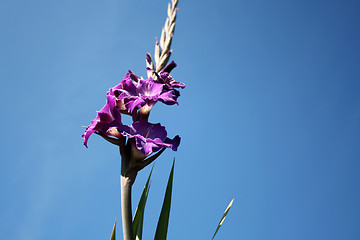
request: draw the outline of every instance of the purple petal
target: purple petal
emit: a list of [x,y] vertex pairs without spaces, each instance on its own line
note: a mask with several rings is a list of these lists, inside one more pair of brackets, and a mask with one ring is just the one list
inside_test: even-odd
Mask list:
[[164,92],[159,96],[159,100],[164,103],[168,105],[178,104],[177,100],[176,102],[178,96],[177,96],[173,90],[165,92]]
[[125,103],[126,107],[131,114],[134,110],[135,109],[137,109],[145,105],[146,103],[144,99],[138,98],[133,98],[135,99],[126,100]]
[[115,106],[116,106],[116,100],[111,96],[107,96],[107,102],[104,106],[99,112],[98,110],[97,117],[93,120],[92,120],[90,125],[86,128],[85,133],[81,136],[84,140],[84,144],[87,148],[87,143],[89,138],[93,133],[97,131],[103,134],[106,134],[107,130],[111,127],[117,126],[121,126],[122,125],[121,120],[121,115],[119,111]]
[[135,122],[129,127],[123,125],[118,127],[118,131],[123,135],[135,139],[136,147],[142,154],[149,155],[160,150],[165,147],[170,148],[175,151],[176,151],[180,143],[180,138],[181,137],[177,136],[173,139],[166,138],[167,134],[166,129],[158,123],[159,124],[151,124],[143,120],[138,120],[140,121]]
[[181,139],[177,134],[173,139],[166,138],[164,142],[165,143],[169,144],[170,146],[171,144],[171,148],[173,151],[177,151],[177,149],[180,143]]
[[144,80],[140,80],[138,85],[137,90],[138,95],[140,95],[146,97],[150,97],[158,95],[162,92],[163,88],[163,85],[158,83],[156,83],[150,78],[151,79]]
[[163,141],[166,137],[167,136],[167,132],[164,126],[160,126],[162,125],[160,123],[154,124],[152,124],[148,122],[141,119],[138,121],[133,123],[131,127],[131,134],[139,134],[146,138],[153,139],[158,138]]
[[137,82],[141,79],[139,77],[130,70],[128,71],[129,73],[129,75],[131,79],[135,82]]

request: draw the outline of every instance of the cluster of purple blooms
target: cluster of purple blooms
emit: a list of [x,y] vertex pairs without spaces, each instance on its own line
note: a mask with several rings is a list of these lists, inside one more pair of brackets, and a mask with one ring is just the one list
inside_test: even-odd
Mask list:
[[[87,142],[91,134],[96,133],[106,138],[124,140],[126,136],[132,144],[133,150],[137,151],[138,161],[164,148],[170,148],[175,151],[180,143],[180,138],[178,135],[171,139],[167,137],[167,133],[165,129],[160,123],[156,124],[149,123],[148,119],[151,108],[159,101],[168,105],[178,104],[177,99],[180,95],[177,89],[185,87],[185,84],[175,81],[170,74],[171,70],[177,67],[175,63],[171,62],[158,73],[152,70],[146,69],[152,72],[152,76],[147,79],[142,79],[137,76],[130,70],[119,84],[112,88],[107,93],[107,101],[105,105],[97,114],[97,116],[86,129],[82,136],[84,140],[84,144],[87,148]],[[134,123],[131,126],[123,125],[121,119],[122,114],[131,115]]]

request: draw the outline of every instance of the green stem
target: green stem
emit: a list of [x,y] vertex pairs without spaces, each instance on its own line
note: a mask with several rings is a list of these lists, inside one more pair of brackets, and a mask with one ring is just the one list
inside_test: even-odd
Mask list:
[[125,145],[124,138],[123,141],[120,145],[121,163],[121,204],[122,220],[123,232],[124,240],[134,240],[133,226],[132,221],[132,215],[131,196],[132,186],[135,180],[137,173],[136,169],[130,169],[131,155],[131,149],[130,144]]
[[121,202],[122,218],[123,232],[124,240],[133,240],[134,238],[132,220],[132,216],[131,195],[131,191],[133,182],[127,177],[122,175],[121,178]]

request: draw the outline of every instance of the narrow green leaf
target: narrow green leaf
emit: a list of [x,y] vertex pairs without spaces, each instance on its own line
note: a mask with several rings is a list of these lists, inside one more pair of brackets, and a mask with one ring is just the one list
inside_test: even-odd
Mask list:
[[224,221],[233,203],[234,199],[232,199],[230,203],[226,209],[220,221],[214,234],[212,238],[212,240],[213,240],[217,233]]
[[133,219],[133,227],[135,239],[137,239],[141,240],[142,238],[143,219],[144,215],[144,211],[147,199],[150,183],[150,179],[152,174],[153,168],[152,168],[150,172],[149,176],[145,185],[140,199]]
[[141,216],[140,222],[139,226],[138,231],[135,237],[135,240],[142,240],[142,234],[143,226],[144,212],[143,212]]
[[170,174],[168,181],[166,190],[163,204],[158,223],[155,235],[155,240],[166,240],[168,227],[169,217],[170,213],[171,201],[172,188],[173,178],[174,166],[175,160],[174,160]]
[[113,228],[112,234],[110,240],[115,240],[115,237],[116,233],[115,235],[116,229],[116,218],[115,221]]

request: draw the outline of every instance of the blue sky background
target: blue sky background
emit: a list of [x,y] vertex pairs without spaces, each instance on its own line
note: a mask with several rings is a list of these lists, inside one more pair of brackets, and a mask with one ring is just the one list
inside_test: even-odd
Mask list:
[[[325,1],[246,0],[198,1],[180,0],[172,58],[179,66],[172,72],[175,79],[188,84],[181,94],[179,107],[156,104],[149,121],[165,125],[170,137],[180,134],[182,141],[178,152],[167,151],[156,161],[145,219],[144,240],[153,238],[172,161],[176,157],[173,198],[168,239],[210,239],[225,208],[233,197],[235,202],[216,239],[295,239],[360,239],[360,58],[360,1]],[[106,91],[117,84],[129,69],[145,77],[145,53],[153,53],[155,36],[159,36],[166,17],[167,0],[119,0],[91,1],[15,0],[0,2],[0,104],[1,108],[0,167],[0,239],[37,240],[54,239],[109,239],[115,217],[120,221],[119,156],[117,148],[97,136],[91,136],[88,150],[82,144],[81,134],[106,101]],[[150,169],[145,169],[138,177],[134,186],[134,205],[136,204]],[[122,239],[121,227],[117,229],[118,239]]]

